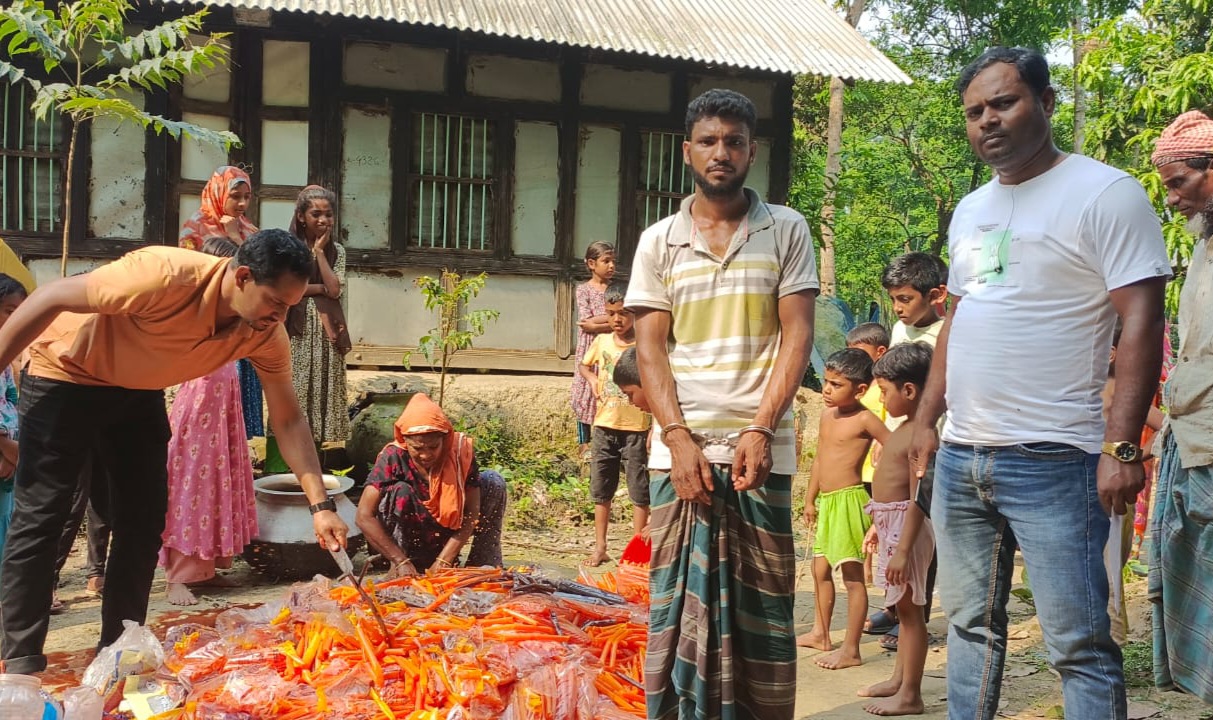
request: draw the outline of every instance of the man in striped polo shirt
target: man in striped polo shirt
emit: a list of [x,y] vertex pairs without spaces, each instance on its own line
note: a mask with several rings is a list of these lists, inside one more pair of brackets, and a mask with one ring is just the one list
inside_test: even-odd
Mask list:
[[796,653],[793,629],[794,555],[791,512],[791,480],[796,462],[791,406],[809,358],[818,281],[811,237],[804,218],[789,208],[767,204],[743,183],[756,155],[754,104],[739,93],[719,89],[705,92],[687,107],[684,161],[694,176],[697,191],[682,202],[680,211],[645,230],[637,249],[625,305],[634,310],[641,378],[659,428],[650,453],[652,518],[651,623],[646,670],[648,718],[753,718],[791,720],[794,710]]

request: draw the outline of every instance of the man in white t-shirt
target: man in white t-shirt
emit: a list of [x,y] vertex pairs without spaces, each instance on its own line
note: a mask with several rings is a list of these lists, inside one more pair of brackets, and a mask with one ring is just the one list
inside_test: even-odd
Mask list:
[[[994,720],[1007,646],[1007,603],[1016,549],[1022,550],[1051,663],[1061,675],[1067,720],[1124,720],[1126,704],[1121,654],[1110,634],[1107,579],[1102,558],[1112,512],[1124,514],[1145,482],[1137,442],[1160,371],[1163,321],[1163,290],[1170,271],[1158,219],[1141,186],[1129,175],[1086,157],[1060,152],[1053,143],[1050,122],[1055,100],[1046,59],[1033,50],[993,48],[967,66],[958,82],[971,146],[997,176],[959,202],[949,232],[951,302],[915,425],[912,459],[920,473],[937,447],[932,517],[937,535],[941,597],[949,621],[948,706],[951,720]],[[1117,388],[1105,425],[1100,408],[1116,316],[1124,324],[1117,356]],[[935,420],[948,412],[940,446]]]

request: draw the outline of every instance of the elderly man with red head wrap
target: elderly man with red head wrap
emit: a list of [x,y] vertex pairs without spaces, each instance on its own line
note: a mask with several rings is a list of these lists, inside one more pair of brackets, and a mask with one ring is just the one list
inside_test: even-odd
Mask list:
[[1213,230],[1213,118],[1195,110],[1180,115],[1161,135],[1152,158],[1167,191],[1167,204],[1188,219],[1188,228],[1197,236],[1180,299],[1178,361],[1166,383],[1164,401],[1170,416],[1163,432],[1163,447],[1152,527],[1149,589],[1153,602],[1155,684],[1163,688],[1179,688],[1213,704],[1213,594],[1213,430],[1213,284],[1213,255],[1208,247]]
[[392,563],[392,575],[406,575],[429,569],[449,568],[457,564],[465,543],[473,541],[466,566],[501,566],[501,531],[506,501],[505,481],[498,472],[477,468],[472,438],[456,431],[440,407],[425,394],[415,394],[394,426],[395,441],[381,451],[359,502],[356,523],[372,546]]

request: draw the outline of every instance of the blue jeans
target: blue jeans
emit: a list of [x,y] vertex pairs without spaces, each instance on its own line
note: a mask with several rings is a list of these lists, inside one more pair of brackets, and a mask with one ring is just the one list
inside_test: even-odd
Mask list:
[[1066,720],[1124,720],[1127,713],[1121,651],[1111,638],[1108,611],[1108,583],[1102,556],[1109,532],[1109,519],[1099,503],[1096,482],[1098,456],[1064,444],[1044,443],[995,447],[977,447],[944,443],[937,456],[932,516],[937,539],[940,596],[948,619],[948,707],[950,720],[993,720],[997,714],[1007,643],[1007,604],[1016,547],[1020,548],[1031,580],[1038,617],[1051,663],[1061,676]]

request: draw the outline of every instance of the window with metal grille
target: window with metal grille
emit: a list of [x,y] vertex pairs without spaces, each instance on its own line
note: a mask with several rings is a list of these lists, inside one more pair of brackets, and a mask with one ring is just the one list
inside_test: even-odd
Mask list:
[[682,145],[684,138],[683,133],[655,132],[641,132],[640,163],[636,204],[637,231],[641,231],[662,218],[676,213],[682,199],[693,192],[693,177],[690,170],[683,161]]
[[36,121],[30,107],[34,96],[34,90],[24,83],[12,84],[0,82],[0,175],[4,194],[0,201],[0,228],[8,232],[53,234],[62,230],[66,150],[65,124],[57,113],[51,112],[45,121]]
[[492,237],[495,181],[493,177],[494,157],[493,127],[487,119],[429,113],[418,113],[413,116],[413,144],[410,165],[411,209],[409,227],[409,245],[420,248],[483,251],[492,250]]

